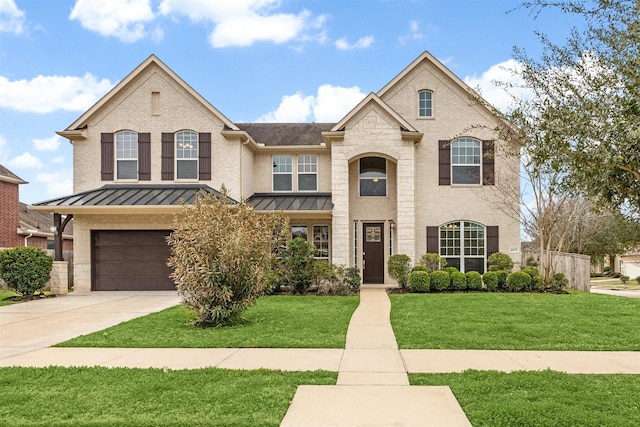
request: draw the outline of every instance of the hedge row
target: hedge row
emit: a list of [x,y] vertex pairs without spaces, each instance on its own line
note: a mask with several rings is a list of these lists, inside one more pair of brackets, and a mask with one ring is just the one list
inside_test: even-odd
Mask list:
[[561,291],[569,284],[563,273],[556,274],[549,286],[545,287],[542,276],[534,269],[526,269],[509,274],[505,270],[488,271],[482,275],[478,272],[473,271],[464,273],[448,267],[449,271],[437,270],[430,273],[424,267],[416,266],[409,275],[408,290],[415,293],[452,291],[479,291],[483,290],[491,292],[501,291],[506,292],[534,292],[546,290],[551,291]]

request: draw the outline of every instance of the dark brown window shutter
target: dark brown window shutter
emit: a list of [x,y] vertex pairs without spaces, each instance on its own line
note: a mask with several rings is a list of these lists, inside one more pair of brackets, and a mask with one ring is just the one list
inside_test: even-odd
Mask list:
[[174,133],[162,133],[161,142],[162,146],[161,157],[161,180],[174,180]]
[[482,147],[483,180],[483,185],[495,185],[495,161],[494,140],[483,140]]
[[198,148],[199,158],[199,180],[211,180],[211,133],[199,133],[199,144]]
[[427,226],[427,253],[435,253],[439,254],[439,226]]
[[138,133],[138,166],[139,164],[138,176],[139,180],[144,181],[151,180],[151,142],[150,133]]
[[486,239],[487,257],[496,252],[499,252],[499,226],[486,226]]
[[106,181],[114,181],[114,133],[101,133],[101,180]]
[[439,144],[439,185],[451,185],[451,162],[450,145],[450,141],[446,140],[441,140],[437,143]]

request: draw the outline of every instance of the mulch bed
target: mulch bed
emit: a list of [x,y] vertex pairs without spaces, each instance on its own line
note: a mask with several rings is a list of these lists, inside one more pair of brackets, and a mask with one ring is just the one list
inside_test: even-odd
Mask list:
[[57,295],[34,294],[36,295],[19,295],[7,298],[4,300],[7,301],[24,302],[29,301],[40,300],[49,298],[53,298]]

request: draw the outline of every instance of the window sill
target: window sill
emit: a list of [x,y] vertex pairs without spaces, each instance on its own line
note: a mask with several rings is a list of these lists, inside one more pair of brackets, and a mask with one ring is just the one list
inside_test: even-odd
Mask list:
[[435,116],[419,116],[415,118],[417,119],[415,120],[435,120]]

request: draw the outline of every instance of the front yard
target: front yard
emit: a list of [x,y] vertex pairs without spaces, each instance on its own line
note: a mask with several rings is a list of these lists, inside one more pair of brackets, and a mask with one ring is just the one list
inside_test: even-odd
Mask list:
[[399,347],[403,349],[476,349],[499,350],[529,350],[640,351],[640,345],[637,333],[637,326],[640,322],[640,300],[577,292],[564,295],[542,294],[481,293],[471,294],[414,294],[390,295],[392,303],[391,321]]

